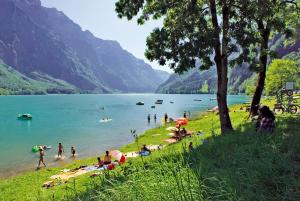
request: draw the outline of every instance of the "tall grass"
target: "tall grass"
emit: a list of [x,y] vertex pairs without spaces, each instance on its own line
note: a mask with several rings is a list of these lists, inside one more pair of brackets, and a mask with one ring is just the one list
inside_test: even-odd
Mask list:
[[169,200],[183,200],[181,201],[205,200],[300,200],[300,182],[299,178],[300,172],[300,140],[299,117],[286,116],[278,119],[276,132],[272,134],[255,133],[253,125],[249,123],[239,127],[236,131],[228,134],[209,138],[207,144],[201,145],[200,139],[194,149],[190,151],[186,148],[189,138],[181,144],[171,146],[164,150],[155,153],[150,157],[146,157],[142,160],[134,160],[127,164],[121,167],[119,171],[106,173],[90,181],[85,192],[75,196],[70,200]]

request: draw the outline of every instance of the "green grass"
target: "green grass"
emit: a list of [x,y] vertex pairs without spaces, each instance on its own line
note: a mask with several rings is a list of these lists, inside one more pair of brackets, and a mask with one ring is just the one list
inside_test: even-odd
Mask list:
[[[295,117],[286,115],[277,117],[277,125],[276,132],[271,135],[258,134],[254,131],[252,123],[247,120],[247,114],[239,110],[239,106],[233,106],[230,113],[235,128],[234,132],[224,135],[220,135],[218,116],[214,114],[203,114],[201,118],[192,120],[186,128],[193,131],[201,130],[205,135],[185,139],[180,142],[168,146],[162,150],[155,152],[148,157],[131,159],[124,165],[119,167],[115,170],[107,172],[95,178],[90,178],[89,174],[72,179],[66,184],[58,185],[47,190],[41,187],[42,183],[48,180],[50,176],[59,172],[64,168],[72,168],[84,164],[92,164],[96,162],[94,158],[78,160],[73,163],[63,167],[42,169],[41,171],[27,173],[5,180],[0,181],[0,200],[127,200],[300,200],[300,157],[299,116]],[[139,145],[146,144],[161,144],[163,140],[169,138],[164,126],[146,131],[138,140]],[[124,152],[135,151],[139,148],[136,142],[120,148]],[[194,144],[194,151],[188,151],[186,147],[191,140]],[[203,138],[207,138],[207,143],[202,144]]]

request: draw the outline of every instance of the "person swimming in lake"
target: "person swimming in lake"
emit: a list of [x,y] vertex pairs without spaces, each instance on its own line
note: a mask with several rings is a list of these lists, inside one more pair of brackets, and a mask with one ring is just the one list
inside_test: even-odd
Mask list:
[[44,166],[45,168],[46,166],[46,165],[44,161],[44,155],[45,155],[44,151],[42,147],[39,147],[39,161],[37,169],[39,169],[41,164],[41,162]]
[[76,151],[73,145],[71,148],[71,151],[72,157],[76,157],[75,156]]
[[64,151],[64,149],[62,143],[59,143],[58,150],[58,158],[61,159],[62,159],[62,154]]
[[106,151],[106,153],[104,157],[104,164],[107,165],[111,163],[112,161],[112,157],[109,152],[110,151]]

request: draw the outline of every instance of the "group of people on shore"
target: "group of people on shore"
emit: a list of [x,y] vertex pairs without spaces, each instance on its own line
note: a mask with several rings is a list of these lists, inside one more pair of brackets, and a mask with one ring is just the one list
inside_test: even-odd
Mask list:
[[103,160],[101,160],[101,157],[97,157],[97,162],[94,166],[99,168],[105,166],[103,165],[108,165],[112,163],[112,157],[109,151],[106,151]]
[[[162,120],[163,120],[163,123],[169,123],[174,122],[174,119],[170,117],[169,117],[167,113],[165,113]],[[186,118],[191,118],[191,114],[190,111],[184,111],[183,113],[183,117]],[[147,116],[147,121],[149,125],[151,121],[151,116],[149,113]],[[153,117],[154,123],[158,122],[157,121],[157,114],[154,114]]]
[[[46,167],[45,160],[44,161],[45,152],[45,148],[43,146],[39,146],[39,160],[37,169],[39,169],[41,164],[43,164],[45,168]],[[57,159],[60,160],[63,158],[64,147],[63,147],[62,143],[59,143],[58,146],[58,152]],[[74,146],[71,146],[71,157],[75,158],[76,151]]]

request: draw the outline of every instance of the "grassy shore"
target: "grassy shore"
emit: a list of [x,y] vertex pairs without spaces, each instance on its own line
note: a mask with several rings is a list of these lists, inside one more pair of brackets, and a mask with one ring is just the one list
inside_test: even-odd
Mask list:
[[[83,175],[70,180],[65,184],[57,185],[49,189],[42,188],[42,184],[48,180],[50,176],[61,172],[63,168],[71,169],[84,164],[90,165],[96,162],[94,158],[79,160],[60,168],[46,168],[39,171],[27,173],[0,181],[0,200],[128,200],[300,200],[300,139],[299,116],[282,115],[277,117],[277,125],[276,132],[271,135],[256,134],[252,123],[247,120],[247,113],[240,110],[240,105],[230,107],[230,115],[236,131],[220,136],[220,128],[217,114],[207,113],[196,119],[192,120],[186,128],[193,131],[201,130],[205,135],[187,138],[152,154],[148,157],[129,159],[126,164],[117,168],[113,171],[108,171],[95,178],[90,178],[90,174]],[[124,152],[137,151],[142,144],[167,144],[162,141],[170,137],[165,127],[150,129],[138,138],[138,143],[133,143],[120,148]],[[194,150],[188,152],[187,145],[191,140],[194,144]]]

